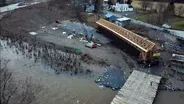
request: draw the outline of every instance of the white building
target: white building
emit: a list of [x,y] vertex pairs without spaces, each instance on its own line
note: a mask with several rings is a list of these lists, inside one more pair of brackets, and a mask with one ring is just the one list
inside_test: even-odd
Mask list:
[[133,7],[131,5],[127,4],[122,4],[116,3],[116,5],[113,5],[113,9],[118,12],[132,11],[133,11]]
[[108,3],[109,0],[104,0],[104,3]]

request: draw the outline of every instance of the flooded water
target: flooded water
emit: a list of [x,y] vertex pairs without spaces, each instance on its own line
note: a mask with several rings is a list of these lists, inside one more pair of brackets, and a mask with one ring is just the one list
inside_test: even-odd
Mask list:
[[165,91],[162,91],[158,92],[158,93],[153,104],[184,104],[184,92],[175,92]]
[[[43,87],[42,91],[37,95],[38,99],[34,102],[36,103],[43,104],[78,104],[76,103],[83,104],[106,104],[110,103],[113,98],[117,93],[117,91],[112,91],[111,89],[107,88],[101,88],[93,81],[99,76],[95,74],[85,75],[78,75],[72,76],[66,72],[60,74],[56,74],[55,70],[47,64],[42,64],[44,63],[41,59],[35,60],[33,53],[32,52],[30,56],[24,53],[22,53],[21,49],[19,46],[15,46],[15,44],[10,46],[10,42],[4,41],[1,40],[0,58],[6,59],[11,61],[8,64],[8,68],[12,70],[16,79],[20,80],[25,78],[30,77],[35,81],[39,82]],[[28,44],[23,44],[26,45]]]
[[[26,78],[31,77],[33,81],[37,82],[44,87],[43,88],[42,90],[37,96],[38,99],[33,103],[38,104],[109,104],[118,91],[114,91],[108,88],[106,88],[98,87],[100,86],[93,81],[99,76],[98,72],[91,74],[85,75],[87,74],[79,74],[71,76],[71,71],[67,72],[68,71],[63,71],[62,73],[58,74],[56,72],[57,67],[51,67],[50,64],[53,64],[47,61],[43,61],[42,58],[36,57],[39,56],[39,51],[36,49],[32,49],[34,50],[30,52],[27,43],[23,43],[27,49],[25,47],[25,51],[22,50],[21,46],[18,45],[18,43],[11,43],[10,40],[6,41],[0,40],[0,58],[7,59],[5,60],[10,60],[8,64],[8,68],[13,71],[14,75],[17,80],[21,80]],[[154,104],[184,104],[184,92],[178,92],[160,91],[155,99],[155,100]],[[60,52],[63,54],[65,53]],[[77,59],[77,56],[73,56],[76,57]],[[101,72],[103,72],[102,69]],[[43,50],[42,48],[41,51]],[[100,66],[99,69],[100,71]]]

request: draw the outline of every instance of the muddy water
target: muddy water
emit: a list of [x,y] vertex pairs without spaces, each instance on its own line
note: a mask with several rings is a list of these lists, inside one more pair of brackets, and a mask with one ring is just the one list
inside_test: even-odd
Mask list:
[[[12,45],[10,49],[10,47],[7,43],[7,41],[4,41],[0,40],[0,58],[3,58],[9,60],[8,67],[12,70],[14,74],[13,74],[17,80],[21,80],[27,78],[27,77],[31,77],[35,82],[40,83],[43,87],[42,91],[37,95],[38,99],[33,103],[38,104],[109,104],[113,98],[117,93],[117,91],[113,91],[107,88],[99,88],[97,84],[94,81],[95,78],[98,77],[98,74],[83,75],[79,75],[71,76],[72,75],[66,73],[56,74],[54,70],[49,66],[38,59],[35,63],[35,61],[34,57],[30,58],[30,56],[27,56],[20,51],[18,51],[16,47]],[[155,100],[154,104],[184,104],[184,92],[176,92],[160,91],[155,99]],[[95,67],[99,68],[100,71],[100,67]],[[101,71],[98,72],[102,72],[102,69]]]
[[71,76],[70,74],[64,73],[58,75],[55,72],[52,68],[47,65],[43,64],[42,60],[38,60],[35,62],[34,58],[29,58],[24,55],[19,51],[17,51],[17,47],[11,46],[11,48],[8,46],[6,41],[1,41],[0,58],[3,58],[11,61],[8,64],[8,68],[12,70],[16,79],[20,80],[25,78],[30,77],[35,81],[36,81],[42,85],[43,87],[42,91],[37,95],[38,99],[34,102],[37,104],[89,104],[109,104],[110,102],[117,93],[117,91],[112,91],[111,89],[105,88],[99,88],[97,84],[93,81],[98,75],[94,74],[88,75],[79,75]]
[[157,97],[156,95],[155,102],[152,104],[184,104],[184,92],[176,92],[164,91],[160,91],[159,93],[158,91]]

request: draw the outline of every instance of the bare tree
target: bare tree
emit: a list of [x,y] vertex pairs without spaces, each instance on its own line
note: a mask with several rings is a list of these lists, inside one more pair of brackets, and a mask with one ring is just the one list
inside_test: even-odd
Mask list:
[[103,11],[103,0],[95,0],[95,12],[98,12],[96,13],[101,12]]
[[139,2],[139,4],[142,10],[145,11],[146,11],[150,4],[151,3],[145,0],[143,0]]
[[170,1],[172,2],[168,2],[170,3],[166,6],[168,7],[166,8],[169,13],[173,15],[175,14],[175,10],[174,12],[175,8],[175,5],[173,0]]
[[0,104],[9,104],[10,100],[13,96],[17,90],[17,88],[14,84],[16,83],[13,83],[12,77],[12,73],[8,72],[6,65],[7,65],[8,61],[5,62],[3,61],[4,62],[2,66],[2,62],[0,61],[1,62],[0,65],[1,63],[0,69],[1,67],[0,72]]
[[31,104],[36,98],[36,94],[40,91],[41,87],[42,86],[33,83],[30,78],[27,78],[26,80],[18,82],[19,81],[14,80],[13,76],[13,72],[10,72],[8,68],[7,67],[7,63],[10,61],[0,60],[0,104]]
[[156,4],[157,13],[153,16],[154,19],[155,17],[154,22],[156,25],[160,25],[164,23],[168,20],[168,17],[165,15],[169,15],[167,13],[169,12],[166,11],[166,7],[167,7],[164,3],[160,3],[160,2]]
[[127,4],[130,4],[131,6],[132,0],[127,0]]
[[108,1],[110,5],[115,4],[115,0],[110,0]]
[[148,7],[151,12],[153,10],[154,4],[152,2],[148,2],[149,4],[148,3],[149,7]]
[[30,79],[32,78],[26,78],[26,80],[22,81],[21,84],[23,86],[19,86],[19,89],[17,93],[16,92],[17,100],[18,98],[17,104],[31,104],[36,98],[36,94],[41,90],[41,86],[37,84],[33,83],[34,82]]
[[157,12],[161,13],[164,12],[167,6],[163,3],[160,3],[160,2],[156,4]]
[[155,23],[155,21],[152,15],[150,13],[148,16],[147,14],[146,22],[153,24],[154,21]]
[[181,5],[177,8],[178,12],[178,16],[182,16],[184,13],[184,7]]
[[153,24],[158,25],[162,25],[164,23],[168,23],[172,18],[172,17],[169,11],[168,10],[167,8],[166,10],[167,6],[163,3],[157,3],[156,7],[157,9],[157,13],[148,15],[147,18],[147,22]]
[[164,23],[163,18],[163,14],[161,13],[157,13],[155,14],[148,14],[146,20],[146,22],[157,25],[162,25],[160,24]]
[[161,24],[165,23],[166,18],[165,20],[163,14],[159,12],[160,13],[158,13],[153,17],[157,19],[155,21],[156,25],[163,25]]

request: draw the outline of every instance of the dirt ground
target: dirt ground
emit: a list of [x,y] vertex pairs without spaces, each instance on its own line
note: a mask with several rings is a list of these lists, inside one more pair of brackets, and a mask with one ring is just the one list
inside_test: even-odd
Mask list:
[[[20,78],[31,77],[36,80],[40,80],[40,83],[44,86],[44,90],[38,96],[38,101],[35,102],[37,103],[52,104],[50,103],[59,104],[62,102],[64,104],[75,104],[79,102],[89,104],[106,104],[110,102],[117,92],[107,88],[102,89],[93,81],[104,72],[104,68],[110,66],[110,65],[114,66],[123,67],[125,73],[127,78],[130,73],[131,69],[128,64],[130,61],[125,59],[129,59],[127,55],[121,50],[115,47],[110,44],[104,44],[100,47],[92,49],[85,47],[85,43],[79,40],[85,36],[69,39],[67,37],[72,34],[72,30],[69,30],[63,27],[56,24],[55,21],[59,19],[60,20],[81,21],[76,17],[76,12],[67,1],[64,1],[63,6],[58,8],[54,7],[56,5],[45,3],[39,4],[24,8],[13,11],[5,16],[0,20],[1,28],[1,39],[7,41],[11,38],[10,49],[10,51],[5,45],[4,50],[1,50],[1,58],[11,59],[11,60],[8,66],[11,70],[15,70],[15,77]],[[46,66],[56,63],[62,61],[55,57],[57,60],[49,58],[54,61],[50,63],[50,61],[45,65],[40,64],[39,60],[32,59],[32,55],[34,56],[39,54],[38,46],[42,50],[48,49],[52,49],[55,51],[60,51],[67,52],[61,55],[76,56],[76,61],[79,56],[74,50],[79,49],[84,54],[88,54],[92,60],[85,62],[81,62],[81,68],[87,71],[88,70],[92,71],[94,75],[91,77],[87,75],[81,76],[70,76],[70,74],[63,74],[57,75],[56,72],[57,68],[52,68]],[[93,25],[95,17],[91,15],[90,19],[85,17],[90,25]],[[34,32],[32,31],[39,33],[35,36],[31,36],[28,32]],[[58,56],[60,54],[55,54],[48,52],[47,55],[53,54],[53,56]],[[58,30],[53,30],[52,27],[58,27]],[[25,45],[24,47],[23,42],[28,43],[29,46]],[[54,5],[48,8],[47,5]],[[17,49],[11,48],[15,46],[17,47]],[[45,55],[43,58],[49,59]],[[66,32],[65,36],[62,32]],[[28,55],[24,54],[28,52]],[[4,55],[8,53],[10,55]]]
[[[50,104],[51,103],[59,104],[63,101],[63,104],[74,103],[78,102],[79,99],[82,103],[93,104],[106,104],[110,102],[117,92],[118,91],[113,92],[112,90],[108,89],[99,89],[97,84],[94,83],[94,79],[100,75],[104,71],[104,67],[110,66],[111,65],[121,67],[124,69],[125,75],[127,77],[133,69],[136,69],[147,72],[147,69],[145,69],[138,67],[134,59],[120,49],[116,47],[107,39],[107,43],[103,41],[108,37],[103,36],[99,38],[95,29],[91,29],[89,33],[93,30],[94,36],[97,36],[98,42],[103,43],[102,46],[93,49],[85,47],[86,42],[80,40],[86,36],[82,35],[77,35],[70,39],[66,37],[73,34],[72,28],[67,28],[68,25],[63,23],[66,19],[72,22],[84,22],[90,26],[96,27],[95,22],[98,18],[98,16],[89,14],[82,13],[78,14],[80,10],[73,8],[69,1],[64,0],[62,4],[58,5],[54,3],[43,3],[20,9],[14,11],[9,13],[0,20],[1,30],[0,36],[5,37],[5,41],[8,38],[12,39],[13,43],[20,43],[25,42],[29,44],[33,50],[35,45],[44,49],[48,47],[52,49],[62,51],[68,53],[70,53],[75,56],[80,57],[76,52],[76,50],[80,50],[84,54],[88,54],[92,60],[86,62],[82,62],[81,65],[83,69],[92,71],[95,75],[92,78],[88,76],[77,77],[77,76],[60,75],[56,75],[54,71],[47,67],[42,65],[38,62],[34,63],[34,62],[21,56],[16,56],[13,52],[17,52],[14,49],[11,53],[7,58],[12,58],[12,60],[9,67],[12,69],[20,69],[16,72],[18,77],[22,78],[22,75],[29,76],[37,79],[35,80],[43,79],[42,83],[46,89],[40,94],[39,98],[42,99],[38,103]],[[150,69],[160,75],[163,67],[165,66],[161,65],[158,69],[158,67]],[[35,36],[31,36],[28,32],[36,32],[39,33]],[[61,20],[61,24],[56,24],[55,21],[59,19]],[[6,51],[2,54],[2,56],[6,56]],[[62,61],[58,59],[55,61]],[[78,29],[74,30],[78,32]],[[62,33],[66,31],[66,34]],[[18,49],[21,50],[20,46]],[[48,93],[48,95],[44,95]],[[56,28],[58,29],[51,29]]]
[[[48,26],[42,33],[37,36],[36,37],[38,44],[45,43],[54,44],[60,48],[64,47],[68,47],[76,49],[76,48],[80,49],[83,53],[88,53],[96,60],[106,60],[109,65],[115,65],[125,67],[125,69],[129,69],[127,65],[121,63],[125,63],[125,61],[121,58],[122,56],[121,50],[120,50],[109,45],[105,45],[96,49],[90,49],[85,47],[85,44],[74,39],[72,40],[66,38],[68,37],[61,37],[60,33],[62,33],[63,29],[61,29],[62,31],[56,30],[55,32],[47,28],[52,28],[52,27],[48,25],[53,25],[54,22],[59,19],[60,20],[64,20],[79,21],[79,18],[77,18],[76,10],[73,8],[69,1],[63,1],[63,3],[59,6],[51,2],[52,3],[45,3],[39,4],[24,8],[16,10],[10,13],[1,19],[0,24],[1,22],[1,28],[9,32],[21,35],[23,35],[19,37],[25,39],[27,41],[31,40],[30,41],[34,40],[34,37],[29,37],[29,32],[42,30],[43,25],[44,26]],[[91,22],[93,26],[93,24],[96,19],[89,15],[85,15],[84,13],[81,13],[81,18],[86,22],[90,24]]]
[[74,8],[72,8],[72,5],[68,4],[71,2],[67,1],[63,1],[63,2],[59,7],[52,3],[53,2],[48,2],[35,5],[30,6],[28,7],[15,10],[8,13],[7,14],[7,15],[2,18],[0,22],[2,27],[5,29],[14,33],[19,33],[22,31],[32,31],[39,28],[43,25],[48,24],[54,21],[59,19],[59,18],[63,20],[68,19],[76,19],[76,14]]

